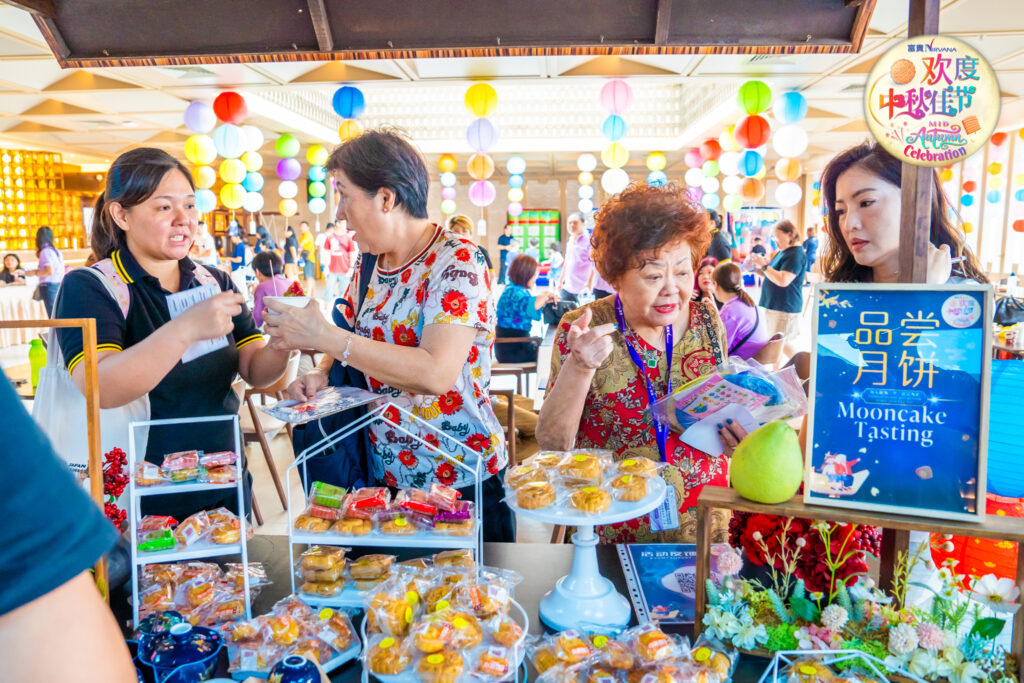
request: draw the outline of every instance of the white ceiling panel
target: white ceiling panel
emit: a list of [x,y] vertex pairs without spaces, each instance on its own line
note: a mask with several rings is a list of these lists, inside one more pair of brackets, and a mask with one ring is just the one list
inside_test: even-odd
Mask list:
[[148,112],[164,110],[177,110],[183,113],[187,104],[187,100],[158,91],[141,90],[132,90],[110,91],[102,93],[80,92],[54,92],[50,93],[53,98],[98,111],[105,111],[113,113],[140,112]]
[[62,69],[50,55],[39,59],[25,60],[19,60],[6,63],[0,71],[0,80],[17,84],[32,90],[41,90],[55,82],[67,76],[69,72]]

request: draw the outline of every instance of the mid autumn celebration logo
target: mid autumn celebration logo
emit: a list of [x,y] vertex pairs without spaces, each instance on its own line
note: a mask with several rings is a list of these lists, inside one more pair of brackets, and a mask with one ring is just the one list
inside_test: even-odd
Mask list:
[[865,91],[865,116],[871,133],[890,154],[907,163],[932,167],[946,166],[969,156],[982,147],[994,131],[999,116],[1000,94],[994,71],[977,49],[962,41],[942,35],[927,35],[904,40],[884,54],[871,69]]

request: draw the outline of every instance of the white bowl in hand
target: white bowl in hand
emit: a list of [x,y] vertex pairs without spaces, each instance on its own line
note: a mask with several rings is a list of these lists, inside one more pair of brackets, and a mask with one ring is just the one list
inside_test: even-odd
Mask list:
[[[262,301],[266,304],[268,302],[273,302],[295,307],[304,308],[310,301],[312,297],[308,296],[264,296]],[[268,312],[273,314],[276,313],[268,308]]]

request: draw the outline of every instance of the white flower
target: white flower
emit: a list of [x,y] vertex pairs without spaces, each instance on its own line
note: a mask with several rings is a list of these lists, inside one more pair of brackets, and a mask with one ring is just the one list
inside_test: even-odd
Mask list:
[[910,655],[906,654],[899,656],[895,656],[890,654],[883,660],[883,664],[890,670],[896,670],[905,668],[910,657]]
[[834,604],[826,607],[821,613],[820,623],[829,630],[834,631],[840,631],[847,622],[849,618],[848,612],[840,605]]
[[927,678],[931,676],[936,672],[938,665],[938,658],[932,653],[926,650],[921,649],[917,649],[913,654],[908,666],[909,672],[920,678]]
[[706,627],[706,632],[709,638],[716,638],[722,640],[727,640],[737,633],[741,626],[740,622],[733,614],[717,609],[712,609],[707,612],[703,619],[703,623]]
[[992,574],[984,576],[973,588],[971,595],[973,599],[986,604],[994,611],[1013,614],[1018,610],[1020,605],[1014,604],[1021,593],[1010,578],[997,578]]
[[798,537],[795,542],[796,546],[800,548],[802,548],[806,546],[806,541],[807,540],[802,537]]
[[815,645],[806,627],[801,627],[795,631],[793,635],[798,641],[798,650],[806,650],[815,649]]
[[765,643],[768,639],[768,635],[765,626],[760,624],[755,626],[752,621],[745,620],[736,634],[733,638],[732,642],[736,647],[747,650],[755,649],[759,645]]
[[888,652],[898,656],[908,654],[918,647],[918,637],[916,631],[911,625],[904,623],[900,623],[889,630]]
[[950,683],[973,683],[977,680],[988,677],[975,662],[962,662],[951,671],[948,677]]

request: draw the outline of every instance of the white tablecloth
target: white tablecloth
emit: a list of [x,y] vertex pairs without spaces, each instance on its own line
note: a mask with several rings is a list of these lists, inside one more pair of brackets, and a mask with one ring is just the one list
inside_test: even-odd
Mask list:
[[[0,320],[7,321],[30,320],[45,320],[47,317],[44,305],[41,301],[34,301],[31,297],[35,286],[17,285],[0,286]],[[0,329],[0,348],[19,344],[26,344],[32,339],[37,337],[43,330],[39,328],[22,328],[18,329]]]

